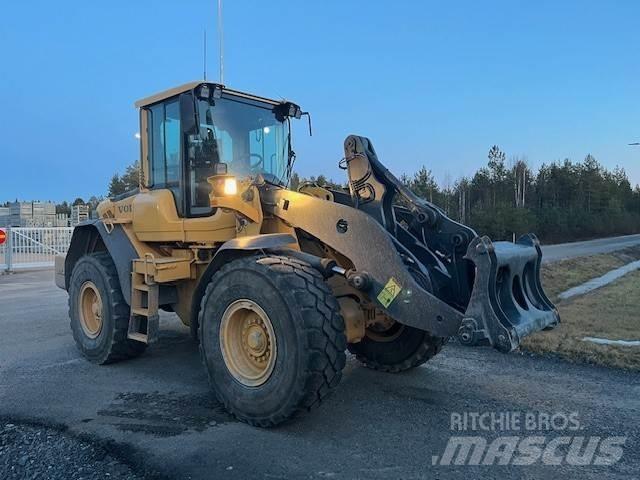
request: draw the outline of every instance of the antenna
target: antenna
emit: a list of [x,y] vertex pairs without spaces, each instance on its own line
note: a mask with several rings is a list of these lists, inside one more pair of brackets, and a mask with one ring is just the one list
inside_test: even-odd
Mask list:
[[219,69],[219,80],[221,84],[224,84],[224,78],[223,55],[223,38],[224,40],[223,33],[222,10],[222,0],[217,0],[217,23],[219,39],[219,58],[220,62]]
[[203,34],[204,32],[203,45],[203,78],[206,82],[207,76],[207,60],[206,62],[207,56],[207,34],[206,29],[205,27]]

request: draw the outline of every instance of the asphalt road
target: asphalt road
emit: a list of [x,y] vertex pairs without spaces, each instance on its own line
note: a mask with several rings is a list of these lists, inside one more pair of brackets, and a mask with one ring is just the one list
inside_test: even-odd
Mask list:
[[640,245],[640,234],[598,239],[588,241],[559,244],[543,246],[543,263],[548,263],[566,259],[602,253],[606,253],[638,245]]
[[[269,430],[255,429],[231,419],[211,397],[196,347],[187,331],[173,315],[162,316],[162,338],[140,358],[109,366],[94,366],[81,358],[75,347],[68,325],[66,293],[53,286],[51,270],[0,277],[0,423],[30,421],[66,427],[70,433],[106,446],[140,475],[156,471],[170,478],[454,478],[464,475],[473,478],[638,478],[640,474],[639,426],[640,402],[640,378],[639,374],[517,354],[503,355],[488,349],[469,349],[451,345],[427,365],[399,375],[377,373],[361,367],[353,358],[349,359],[342,381],[334,396],[319,409],[284,426]],[[529,466],[495,466],[433,465],[433,455],[442,458],[450,436],[479,435],[489,443],[500,436],[542,435],[549,439],[561,436],[627,436],[621,460],[613,466],[542,465],[539,461]],[[565,430],[451,431],[452,415],[468,412],[505,412],[564,414],[576,411],[581,429],[578,433]]]

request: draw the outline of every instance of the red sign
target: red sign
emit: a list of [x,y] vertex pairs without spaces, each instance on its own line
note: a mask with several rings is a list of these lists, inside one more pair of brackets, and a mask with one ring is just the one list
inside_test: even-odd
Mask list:
[[6,232],[4,230],[0,229],[0,245],[2,245],[6,240]]

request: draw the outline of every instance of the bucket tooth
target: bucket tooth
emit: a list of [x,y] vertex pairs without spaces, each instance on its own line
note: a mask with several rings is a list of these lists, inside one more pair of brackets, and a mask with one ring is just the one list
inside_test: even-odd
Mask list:
[[473,291],[458,334],[461,343],[468,345],[490,345],[503,352],[509,352],[518,347],[522,339],[531,333],[555,327],[560,321],[558,311],[545,294],[540,281],[540,269],[542,254],[539,242],[533,234],[522,236],[516,243],[504,242],[492,242],[487,236],[474,239],[469,246],[465,258],[472,261],[476,267]]

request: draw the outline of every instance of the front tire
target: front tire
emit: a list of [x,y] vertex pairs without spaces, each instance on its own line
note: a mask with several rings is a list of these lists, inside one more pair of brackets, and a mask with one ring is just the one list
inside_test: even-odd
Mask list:
[[[349,344],[348,349],[362,363],[367,367],[372,369],[390,373],[397,373],[417,367],[423,364],[440,352],[447,339],[433,336],[427,332],[400,323],[388,318],[388,322],[373,325],[367,328],[364,336],[360,342]],[[420,286],[428,292],[432,292],[432,284],[428,275],[412,266],[408,266],[409,271]]]
[[348,349],[362,363],[367,367],[376,370],[392,373],[396,373],[411,369],[423,364],[440,352],[447,338],[435,337],[424,331],[395,322],[388,329],[381,331],[375,331],[368,329],[360,342],[349,344]]
[[84,356],[93,363],[106,364],[140,355],[146,348],[146,344],[132,340],[127,338],[130,309],[122,294],[118,276],[113,260],[107,252],[98,252],[83,256],[76,263],[72,272],[69,289],[69,306],[70,324],[77,347]]
[[279,424],[303,411],[308,411],[320,405],[339,383],[345,363],[346,340],[339,306],[321,275],[306,263],[284,256],[243,257],[230,262],[214,275],[202,300],[199,319],[201,354],[213,391],[229,412],[239,419],[255,426],[270,427]]

